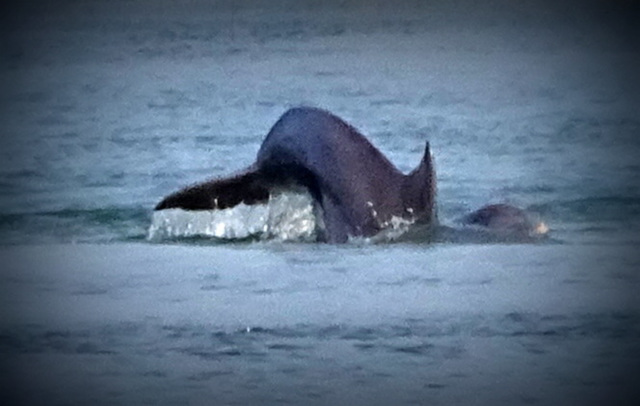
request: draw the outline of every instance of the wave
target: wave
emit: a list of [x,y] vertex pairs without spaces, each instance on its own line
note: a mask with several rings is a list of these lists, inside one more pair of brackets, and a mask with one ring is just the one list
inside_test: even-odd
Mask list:
[[[356,349],[366,351],[378,350],[395,353],[406,353],[420,355],[420,349],[429,349],[434,347],[421,345],[428,341],[439,346],[449,346],[441,338],[477,337],[490,338],[573,339],[577,337],[597,339],[609,338],[624,339],[635,339],[640,332],[640,316],[635,312],[552,314],[514,312],[491,314],[469,314],[458,316],[448,316],[430,315],[420,319],[408,318],[399,323],[352,325],[342,323],[328,324],[303,323],[279,326],[220,326],[194,323],[158,324],[151,318],[138,322],[124,322],[108,324],[97,330],[74,329],[59,330],[36,324],[0,329],[0,349],[10,352],[31,353],[50,352],[54,353],[103,354],[115,354],[122,350],[121,343],[133,334],[137,337],[153,337],[153,342],[162,352],[177,351],[199,358],[222,359],[228,356],[248,355],[276,350],[294,353],[308,350],[315,340],[343,341],[352,344]],[[149,345],[143,340],[136,340],[135,345]]]
[[135,240],[144,240],[150,219],[150,212],[148,208],[139,206],[133,207],[121,207],[113,206],[101,208],[69,208],[57,210],[28,213],[14,213],[0,215],[0,243],[5,244],[61,243],[76,242],[105,242]]
[[621,222],[627,222],[631,220],[640,218],[640,197],[635,196],[613,195],[607,196],[590,196],[581,198],[561,200],[553,200],[545,203],[530,205],[528,209],[541,215],[541,216],[565,223]]

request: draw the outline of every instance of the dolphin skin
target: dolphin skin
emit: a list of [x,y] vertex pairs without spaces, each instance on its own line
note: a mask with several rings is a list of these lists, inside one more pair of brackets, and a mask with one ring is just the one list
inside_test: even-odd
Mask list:
[[271,194],[279,190],[303,187],[312,196],[320,227],[318,235],[319,240],[334,243],[344,243],[351,237],[370,237],[390,226],[395,217],[409,222],[430,225],[436,222],[436,208],[435,204],[436,180],[428,141],[422,159],[417,168],[408,174],[403,174],[355,128],[329,112],[318,108],[298,107],[286,111],[269,131],[258,152],[256,161],[246,169],[227,177],[213,179],[187,187],[166,197],[156,206],[155,210],[178,208],[186,210],[209,210],[230,208],[240,203],[249,204],[265,203]]
[[508,204],[501,203],[487,205],[463,217],[460,222],[464,225],[480,227],[491,232],[497,233],[498,235],[515,237],[516,240],[525,240],[528,238],[538,238],[546,235],[549,230],[548,226],[543,222],[537,219],[524,210]]

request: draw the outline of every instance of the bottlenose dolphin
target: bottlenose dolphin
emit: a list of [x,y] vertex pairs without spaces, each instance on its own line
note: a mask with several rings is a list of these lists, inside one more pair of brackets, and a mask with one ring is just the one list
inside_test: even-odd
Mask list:
[[224,209],[243,203],[248,205],[267,202],[271,195],[282,190],[304,188],[312,197],[319,226],[317,234],[319,240],[336,243],[346,242],[350,237],[371,237],[404,221],[423,233],[425,229],[435,231],[436,239],[444,237],[449,240],[490,239],[524,241],[546,235],[548,228],[543,222],[536,222],[526,211],[507,204],[493,204],[487,205],[463,217],[458,223],[465,228],[457,229],[437,224],[436,205],[436,177],[428,141],[422,159],[416,169],[408,174],[403,174],[355,128],[336,116],[322,109],[298,106],[285,112],[269,131],[258,152],[256,161],[244,170],[226,177],[213,179],[187,187],[167,196],[156,206],[155,210],[178,208],[189,210],[203,210]]
[[422,159],[416,169],[405,175],[399,170],[355,128],[333,114],[319,108],[299,107],[286,111],[269,131],[258,152],[256,161],[246,169],[230,176],[210,180],[187,187],[166,197],[156,206],[155,210],[178,208],[189,210],[225,209],[243,203],[247,205],[266,202],[271,194],[281,189],[303,187],[312,196],[320,227],[318,239],[333,243],[344,243],[351,237],[370,237],[391,226],[394,218],[429,226],[436,222],[436,179],[428,141]]
[[544,222],[540,221],[526,211],[517,207],[508,204],[500,203],[498,204],[489,204],[461,218],[460,223],[465,226],[477,227],[490,233],[495,237],[505,238],[517,241],[524,241],[539,238],[547,234],[549,228]]

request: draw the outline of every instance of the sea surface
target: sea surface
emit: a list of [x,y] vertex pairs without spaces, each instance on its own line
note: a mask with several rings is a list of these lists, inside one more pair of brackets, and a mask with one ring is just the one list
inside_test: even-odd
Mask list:
[[[372,1],[95,1],[27,2],[7,8],[0,20],[0,404],[85,405],[119,404],[266,405],[638,404],[640,397],[640,180],[640,14],[634,2],[564,2]],[[416,167],[429,140],[437,171],[439,221],[454,228],[459,217],[486,204],[506,202],[525,209],[549,227],[546,237],[527,242],[458,238],[356,239],[342,246],[314,242],[314,221],[308,197],[284,194],[264,205],[208,213],[152,212],[162,197],[186,185],[237,171],[252,163],[264,136],[282,113],[299,104],[326,108],[355,126],[405,173]]]

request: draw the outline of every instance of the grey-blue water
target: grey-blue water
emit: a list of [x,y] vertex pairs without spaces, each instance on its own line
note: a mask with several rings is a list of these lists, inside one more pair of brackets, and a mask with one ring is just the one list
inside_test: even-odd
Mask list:
[[[9,8],[2,18],[0,105],[1,141],[0,158],[0,393],[2,404],[224,404],[377,405],[426,404],[636,404],[640,397],[640,288],[638,251],[640,219],[640,95],[639,14],[634,2],[495,2],[480,6],[465,2],[222,2],[161,0],[29,3]],[[232,172],[250,164],[269,128],[287,108],[305,104],[329,109],[358,128],[404,172],[416,166],[428,139],[437,165],[439,217],[444,225],[487,203],[509,202],[537,214],[550,228],[548,237],[532,243],[473,241],[355,242],[341,246],[261,237],[238,240],[201,235],[197,238],[149,239],[153,206],[165,195],[192,182]],[[253,222],[235,212],[223,221]]]

